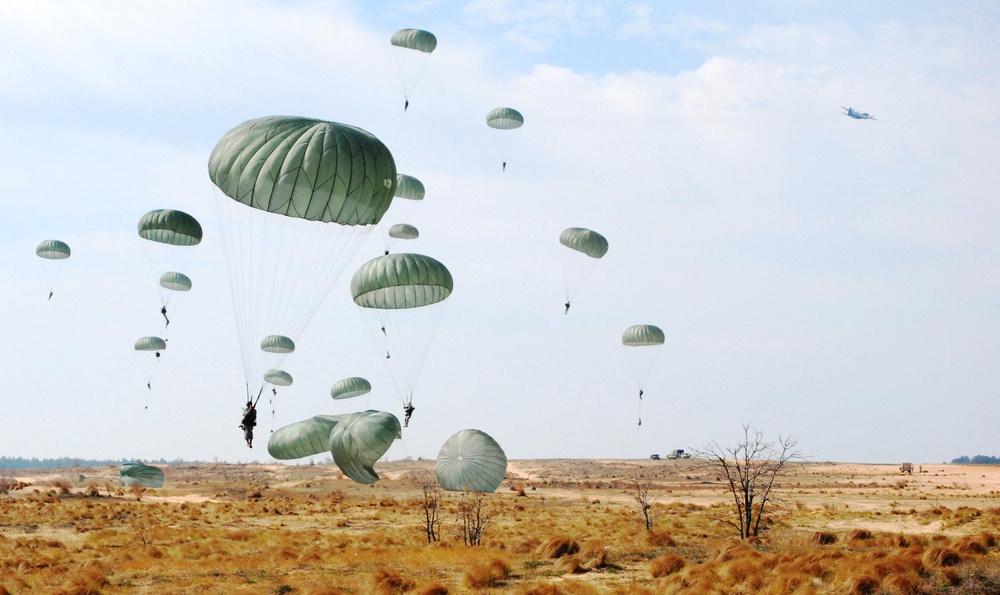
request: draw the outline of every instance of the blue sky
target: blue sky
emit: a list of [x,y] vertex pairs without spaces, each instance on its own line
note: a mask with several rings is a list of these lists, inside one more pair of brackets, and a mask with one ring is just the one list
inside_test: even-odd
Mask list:
[[[813,460],[937,462],[965,454],[998,454],[995,425],[1000,384],[997,168],[1000,32],[996,4],[771,2],[761,5],[703,2],[230,2],[156,4],[18,1],[0,5],[0,124],[6,222],[0,245],[0,353],[6,373],[0,453],[4,455],[269,460],[262,440],[249,452],[237,430],[243,375],[207,159],[219,136],[248,118],[297,114],[356,125],[376,135],[392,150],[398,170],[423,180],[428,195],[411,216],[422,236],[407,247],[448,265],[456,284],[416,386],[414,421],[389,456],[433,457],[451,433],[474,427],[493,435],[512,458],[581,457],[627,458],[735,439],[745,421],[773,436],[794,434]],[[373,408],[399,413],[400,401],[347,293],[350,273],[382,250],[380,229],[363,243],[284,365],[297,378],[263,419],[257,434],[313,415]],[[169,353],[148,392],[132,347],[135,338],[159,332],[159,296],[134,225],[153,208],[179,208],[203,221],[206,239],[187,266],[196,288],[176,303]],[[604,233],[612,246],[566,314],[559,231],[574,225]],[[406,113],[389,36],[404,26],[429,29],[439,38]],[[645,388],[640,429],[633,377],[619,339],[626,326],[658,324],[668,338]],[[526,118],[502,173],[485,113],[507,104]],[[44,264],[32,253],[36,243],[61,238],[74,247],[48,303]],[[370,378],[372,395],[340,403],[328,399],[330,384],[353,374]],[[846,119],[841,105],[873,113],[877,122]]]

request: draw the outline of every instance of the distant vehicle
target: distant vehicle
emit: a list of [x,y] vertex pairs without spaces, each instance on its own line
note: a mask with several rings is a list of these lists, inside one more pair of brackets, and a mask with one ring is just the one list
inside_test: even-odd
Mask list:
[[843,114],[852,118],[861,120],[868,119],[878,121],[875,117],[866,112],[861,112],[857,111],[850,107],[846,107],[840,106],[847,111]]
[[677,459],[687,459],[692,458],[690,454],[685,452],[683,449],[677,449],[670,452],[667,456],[668,459],[676,460]]
[[653,454],[649,456],[651,460],[661,460],[661,458],[659,454]]
[[909,462],[903,462],[900,466],[900,473],[908,473],[912,474],[913,470],[913,465]]

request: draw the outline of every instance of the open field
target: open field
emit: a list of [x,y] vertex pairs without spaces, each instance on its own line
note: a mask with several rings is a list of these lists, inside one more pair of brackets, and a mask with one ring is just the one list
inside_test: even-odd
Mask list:
[[[440,542],[427,544],[423,487],[433,476],[433,461],[402,461],[377,464],[382,480],[371,487],[344,480],[334,465],[166,465],[166,487],[139,493],[118,488],[118,467],[4,471],[0,492],[0,593],[432,593],[501,592],[545,594],[645,593],[998,593],[1000,584],[1000,467],[924,465],[922,473],[902,474],[896,465],[811,463],[792,466],[780,492],[782,501],[765,536],[740,543],[723,521],[732,512],[718,474],[697,461],[511,460],[505,485],[481,499],[486,519],[480,546],[464,545],[460,512],[461,493],[441,494]],[[653,531],[647,533],[627,480],[650,481],[656,517]]]

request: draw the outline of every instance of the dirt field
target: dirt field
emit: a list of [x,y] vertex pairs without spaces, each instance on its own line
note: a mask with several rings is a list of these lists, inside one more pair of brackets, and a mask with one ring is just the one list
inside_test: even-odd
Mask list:
[[[425,488],[433,485],[433,461],[403,461],[377,464],[382,480],[368,487],[343,479],[335,465],[165,465],[166,487],[142,492],[120,489],[117,467],[5,472],[0,488],[0,594],[30,592],[73,593],[426,593],[506,592],[521,593],[1000,593],[1000,467],[927,465],[902,474],[898,466],[831,463],[793,465],[784,479],[768,528],[761,537],[739,542],[731,525],[732,505],[719,472],[697,461],[523,460],[510,462],[506,482],[496,493],[479,496],[439,492],[439,540],[428,545]],[[650,484],[654,530],[646,531],[630,480]],[[481,544],[467,546],[469,510],[478,512]]]

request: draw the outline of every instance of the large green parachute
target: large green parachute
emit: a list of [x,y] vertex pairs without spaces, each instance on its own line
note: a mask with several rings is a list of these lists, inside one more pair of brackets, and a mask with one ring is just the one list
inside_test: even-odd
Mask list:
[[267,117],[246,121],[223,135],[209,158],[209,177],[230,198],[254,208],[291,217],[350,225],[377,224],[391,202],[395,190],[396,176],[395,163],[387,147],[374,136],[359,128],[337,123],[297,117]]
[[160,468],[144,464],[140,462],[134,462],[130,463],[125,463],[120,466],[120,482],[121,486],[126,487],[140,486],[146,488],[162,488],[164,484],[164,473]]
[[[351,282],[351,295],[366,319],[370,332],[380,352],[384,350],[387,368],[406,411],[412,404],[413,392],[440,318],[443,304],[452,293],[453,281],[451,274],[443,264],[430,257],[417,254],[391,254],[376,258],[362,265],[355,273]],[[408,425],[409,415],[404,420],[404,426]]]
[[433,52],[437,44],[437,39],[433,34],[425,30],[408,28],[397,31],[393,34],[390,41],[393,46],[429,53]]
[[57,240],[44,240],[37,245],[36,250],[36,255],[42,258],[52,260],[62,260],[70,257],[71,253],[70,247],[64,242]]
[[199,244],[202,239],[202,228],[199,222],[192,216],[182,211],[170,209],[158,209],[147,213],[138,221],[138,235],[147,240],[175,246],[193,246]]
[[220,210],[231,292],[246,380],[250,394],[257,394],[265,371],[282,367],[282,356],[290,351],[279,344],[261,345],[262,338],[277,336],[296,341],[365,237],[382,218],[391,203],[396,187],[397,174],[394,159],[384,144],[371,134],[355,126],[306,118],[276,116],[250,120],[231,129],[218,141],[208,161],[209,177],[222,192],[215,195]]
[[319,454],[329,450],[330,436],[333,429],[346,415],[318,415],[306,420],[294,423],[280,428],[271,434],[268,441],[268,452],[273,458],[281,460],[291,460]]
[[181,273],[172,271],[167,272],[162,274],[159,280],[160,286],[171,291],[188,291],[192,289],[192,282],[189,277]]
[[348,399],[366,394],[370,392],[372,387],[369,381],[361,377],[349,377],[336,382],[332,387],[330,393],[332,398],[336,400]]
[[488,434],[476,429],[466,429],[453,435],[443,445],[438,455],[436,465],[436,475],[442,488],[451,491],[494,492],[505,478],[507,466],[507,457],[498,443]]
[[334,461],[346,476],[358,483],[365,484],[373,484],[380,478],[373,468],[374,463],[384,455],[394,440],[401,437],[401,428],[399,420],[392,413],[370,410],[345,416],[334,428],[330,436],[329,444]]

